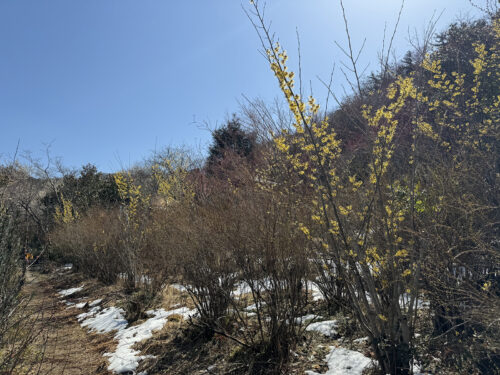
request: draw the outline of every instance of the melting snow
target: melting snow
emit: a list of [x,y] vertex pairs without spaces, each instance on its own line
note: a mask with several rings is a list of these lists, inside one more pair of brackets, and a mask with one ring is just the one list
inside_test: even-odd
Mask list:
[[154,310],[150,310],[146,312],[146,313],[150,315],[154,315],[160,317],[168,317],[172,315],[180,315],[185,319],[186,319],[197,314],[197,312],[195,309],[191,310],[186,307],[182,307],[180,308],[168,311],[163,310],[165,309]]
[[253,311],[257,309],[257,305],[255,304],[253,304],[248,306],[244,309],[247,311]]
[[296,318],[295,317],[295,321],[297,324],[301,324],[310,321],[320,318],[320,316],[312,314],[309,314],[304,316]]
[[307,326],[306,331],[313,331],[318,332],[324,335],[329,337],[337,335],[336,327],[337,329],[338,327],[338,321],[336,320],[327,320],[329,321],[324,321],[312,323]]
[[141,360],[153,357],[151,356],[141,356],[139,351],[133,349],[132,346],[137,343],[152,337],[154,331],[161,329],[167,321],[169,316],[174,315],[182,315],[185,319],[197,312],[184,307],[175,310],[167,311],[162,309],[147,311],[147,315],[152,315],[152,317],[139,325],[122,329],[118,331],[114,338],[118,340],[117,350],[113,353],[106,353],[105,356],[109,357],[110,365],[109,363],[108,370],[118,373],[134,372]]
[[[371,359],[366,357],[361,352],[353,351],[339,347],[332,347],[330,352],[325,359],[328,365],[328,371],[323,375],[361,375],[363,371],[371,365]],[[306,374],[311,375],[319,375],[318,373],[311,371],[306,371]]]
[[241,282],[236,285],[236,289],[232,293],[236,296],[240,296],[244,294],[250,294],[252,291],[251,287],[245,282]]
[[[249,283],[245,281],[241,281],[236,284],[234,289],[232,293],[234,296],[239,297],[245,294],[252,294],[252,287]],[[264,292],[267,290],[272,289],[272,284],[270,280],[266,279],[262,279],[260,280],[256,280],[252,281],[253,287],[254,288],[259,291]]]
[[[162,309],[147,311],[147,315],[153,316],[141,324],[127,328],[127,322],[123,316],[124,312],[121,308],[111,307],[105,309],[101,311],[99,306],[94,306],[86,313],[78,315],[78,319],[83,327],[88,327],[92,331],[100,333],[116,331],[115,338],[118,342],[115,352],[103,354],[109,358],[108,370],[121,374],[122,373],[134,372],[141,360],[152,357],[150,356],[141,356],[139,351],[133,349],[134,344],[152,337],[154,331],[161,329],[167,321],[169,316],[174,315],[180,315],[186,318],[196,314],[196,310],[191,310],[185,307],[180,308],[168,311]],[[97,299],[90,304],[95,305],[102,301]]]
[[102,299],[98,299],[96,300],[95,300],[89,303],[89,306],[92,307],[93,307],[101,303],[102,301]]
[[322,294],[320,289],[316,283],[309,281],[308,280],[307,286],[311,294],[313,301],[317,301],[322,300],[324,299],[323,294]]
[[65,304],[69,307],[65,308],[68,309],[75,308],[75,307],[79,309],[84,308],[87,304],[87,302],[83,302],[75,304],[76,303],[70,302],[66,302],[65,300]]
[[81,291],[83,289],[84,285],[81,285],[83,286],[68,289],[62,290],[61,290],[57,293],[62,297],[64,297],[72,295],[77,292]]
[[125,312],[122,308],[110,307],[103,310],[93,317],[87,318],[80,324],[84,327],[89,327],[91,331],[94,331],[99,333],[110,332],[114,330],[118,330],[123,329],[127,326],[128,322],[124,319],[123,315]]
[[354,343],[362,343],[367,342],[369,341],[369,337],[367,336],[365,337],[363,337],[356,339],[353,340]]
[[94,316],[97,312],[101,310],[102,309],[98,306],[94,307],[93,307],[86,313],[79,314],[77,317],[78,321],[81,321],[90,317]]
[[[248,311],[256,311],[257,309],[257,304],[254,303],[254,304],[248,306],[243,310]],[[261,302],[259,308],[262,309],[266,304],[265,302]]]
[[170,286],[175,289],[181,292],[185,292],[187,291],[186,287],[182,286],[184,285],[173,283],[175,284],[171,284]]
[[[415,361],[413,361],[413,374],[416,375],[433,375],[429,372],[422,372],[422,370],[419,364]],[[439,359],[435,358],[433,359],[437,360]]]
[[[405,309],[409,308],[409,307],[411,300],[411,295],[406,293],[403,293],[400,297],[400,307]],[[430,304],[429,301],[423,301],[422,299],[418,298],[416,301],[416,308],[418,309],[422,309],[429,308]]]

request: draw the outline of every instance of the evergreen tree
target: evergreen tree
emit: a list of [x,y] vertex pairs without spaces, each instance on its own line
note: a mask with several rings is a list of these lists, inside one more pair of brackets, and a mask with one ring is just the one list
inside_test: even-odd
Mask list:
[[240,119],[233,115],[232,119],[228,121],[224,127],[215,130],[212,134],[213,140],[209,150],[209,154],[207,163],[209,171],[214,165],[219,163],[229,154],[235,154],[241,157],[249,158],[252,154],[255,144],[255,136],[244,131],[242,128]]

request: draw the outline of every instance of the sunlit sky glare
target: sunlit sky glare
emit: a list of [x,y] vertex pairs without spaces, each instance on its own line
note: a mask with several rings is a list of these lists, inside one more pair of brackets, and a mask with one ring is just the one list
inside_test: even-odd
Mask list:
[[[230,0],[78,0],[18,0],[0,2],[0,150],[3,160],[12,156],[19,141],[19,149],[40,156],[48,143],[53,157],[60,157],[67,166],[77,167],[90,162],[105,172],[131,166],[161,147],[183,145],[204,151],[210,141],[210,132],[205,128],[220,125],[234,112],[238,112],[243,96],[270,101],[279,95],[277,83],[266,62],[259,52],[260,42],[242,7],[249,7],[248,1]],[[345,45],[346,39],[339,3],[335,0],[267,0],[266,18],[289,55],[291,68],[297,68],[297,28],[300,34],[303,80],[319,99],[326,97],[326,90],[316,76],[328,81],[333,62],[337,64],[333,88],[340,96],[345,82],[339,67],[344,58],[334,42]],[[401,4],[400,0],[344,0],[354,47],[359,48],[366,37],[366,44],[358,63],[369,72],[377,69],[377,54],[381,50],[384,27],[391,33]],[[439,31],[458,17],[477,17],[480,13],[466,0],[406,0],[394,46],[396,56],[401,57],[409,49],[408,30],[422,32],[433,15],[441,15],[437,27]]]

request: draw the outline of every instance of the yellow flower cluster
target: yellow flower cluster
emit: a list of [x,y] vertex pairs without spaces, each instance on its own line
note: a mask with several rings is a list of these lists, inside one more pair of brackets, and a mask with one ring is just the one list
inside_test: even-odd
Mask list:
[[62,223],[66,224],[71,223],[78,219],[79,216],[77,211],[74,207],[72,203],[64,198],[63,194],[60,195],[60,200],[62,204],[62,212],[60,206],[56,207],[54,218],[57,223]]
[[[421,64],[428,78],[424,84],[415,79],[415,74],[397,77],[386,91],[386,103],[378,107],[366,105],[362,107],[362,116],[374,133],[369,164],[369,174],[365,177],[350,175],[340,178],[340,167],[341,143],[327,117],[319,114],[320,107],[312,96],[306,100],[295,92],[294,73],[287,69],[288,56],[278,43],[266,51],[270,66],[276,77],[293,116],[295,133],[284,131],[274,136],[274,144],[296,172],[318,195],[312,202],[312,222],[327,229],[329,246],[323,242],[323,249],[331,249],[338,240],[342,247],[340,261],[350,265],[354,261],[370,270],[365,273],[380,280],[383,287],[390,284],[388,274],[395,280],[406,282],[411,275],[416,275],[416,265],[410,262],[413,242],[401,234],[401,227],[409,213],[423,215],[439,211],[439,203],[427,201],[417,185],[396,181],[386,186],[387,176],[395,150],[395,137],[402,117],[411,125],[411,151],[407,159],[409,166],[414,164],[418,140],[432,141],[446,150],[452,151],[456,144],[477,149],[491,150],[498,140],[500,117],[500,95],[491,102],[484,101],[491,96],[482,94],[488,79],[500,83],[500,58],[497,50],[500,39],[500,21],[495,21],[496,42],[489,48],[479,43],[474,45],[475,57],[470,63],[473,71],[471,78],[464,73],[446,73],[440,60],[428,55]],[[384,244],[374,245],[373,235],[363,226],[377,209],[380,228],[372,229],[382,232]],[[338,198],[353,197],[352,192],[367,199],[353,205]],[[370,202],[379,199],[377,195],[382,189],[387,193],[376,209]],[[313,229],[300,224],[299,229],[309,238],[313,238]],[[352,229],[354,223],[361,223],[361,229]]]
[[[500,57],[498,49],[500,44],[500,24],[499,20],[493,20],[494,41],[489,49],[484,43],[473,43],[475,56],[470,62],[473,71],[471,79],[472,87],[467,88],[465,84],[467,78],[465,73],[452,72],[448,75],[443,69],[439,60],[434,60],[428,55],[421,66],[432,75],[428,82],[429,87],[440,92],[436,100],[423,96],[417,98],[420,104],[427,105],[428,110],[435,113],[434,126],[422,121],[417,125],[422,134],[435,140],[439,140],[440,146],[451,152],[455,146],[463,147],[464,146],[476,150],[483,149],[487,151],[492,151],[495,143],[494,138],[498,139],[498,131],[500,98],[498,97],[491,102],[491,95],[482,94],[483,89],[487,90],[486,84],[500,84]],[[437,135],[442,133],[442,129],[453,133],[454,144],[442,139]],[[476,120],[483,117],[481,121]]]
[[138,211],[140,207],[149,204],[149,196],[145,195],[141,193],[141,185],[136,185],[130,173],[125,174],[121,173],[116,173],[114,176],[114,180],[120,197],[126,209],[128,221],[136,227],[138,227]]
[[189,199],[193,197],[194,193],[190,187],[186,182],[186,178],[188,174],[187,170],[181,166],[177,166],[170,160],[166,159],[162,161],[162,169],[167,170],[163,172],[158,164],[153,166],[153,176],[157,184],[157,193],[164,201],[166,205],[182,199]]

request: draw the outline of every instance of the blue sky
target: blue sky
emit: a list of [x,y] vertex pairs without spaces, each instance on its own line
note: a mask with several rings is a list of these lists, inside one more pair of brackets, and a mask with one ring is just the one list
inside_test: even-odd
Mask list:
[[[19,140],[21,149],[41,156],[46,144],[51,144],[51,155],[63,158],[65,165],[77,167],[90,162],[105,171],[114,171],[140,161],[157,147],[182,145],[205,150],[210,140],[210,132],[204,127],[221,125],[231,113],[236,112],[243,95],[270,101],[279,94],[273,75],[259,52],[259,39],[242,9],[249,1],[229,0],[78,0],[5,0],[0,3],[0,153],[4,159],[12,156]],[[326,92],[315,76],[327,79],[333,63],[343,59],[333,41],[346,42],[338,0],[268,0],[266,14],[282,44],[288,50],[293,67],[297,56],[296,27],[300,33],[304,82],[311,82],[317,97],[324,97]],[[366,36],[367,40],[360,64],[376,70],[385,22],[391,28],[394,24],[400,4],[398,0],[344,0],[355,46],[359,47]],[[458,16],[477,16],[467,0],[407,0],[395,44],[396,56],[402,56],[409,47],[407,29],[422,31],[434,12],[443,13],[437,25],[440,30]],[[334,87],[338,92],[344,79],[337,68]]]

